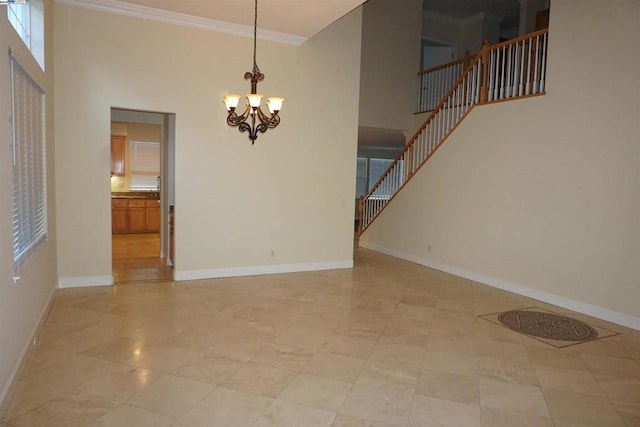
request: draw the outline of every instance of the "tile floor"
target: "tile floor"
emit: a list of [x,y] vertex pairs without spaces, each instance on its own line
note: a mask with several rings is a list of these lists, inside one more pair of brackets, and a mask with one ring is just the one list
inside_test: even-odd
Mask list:
[[[147,283],[134,286],[59,290],[36,346],[32,350],[15,385],[2,427],[45,426],[259,427],[272,426],[314,427],[519,426],[640,426],[640,333],[360,248],[356,253],[355,269],[172,283]],[[622,332],[618,336],[559,350],[476,317],[483,314],[535,305]]]

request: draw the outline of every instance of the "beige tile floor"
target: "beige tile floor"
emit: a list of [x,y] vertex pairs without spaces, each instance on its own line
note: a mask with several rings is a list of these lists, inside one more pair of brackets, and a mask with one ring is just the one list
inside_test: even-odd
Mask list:
[[32,350],[17,381],[2,426],[121,426],[184,427],[207,426],[379,427],[430,426],[640,426],[640,333],[573,313],[578,318],[621,332],[618,336],[559,350],[476,317],[483,314],[535,305],[561,313],[565,310],[366,250],[357,250],[355,269],[170,283],[147,283],[134,286],[59,290],[36,346]]

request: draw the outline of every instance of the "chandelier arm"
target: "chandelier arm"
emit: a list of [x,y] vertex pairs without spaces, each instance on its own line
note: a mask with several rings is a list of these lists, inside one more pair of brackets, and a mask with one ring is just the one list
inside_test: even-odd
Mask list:
[[261,107],[258,107],[257,110],[257,114],[260,121],[262,123],[268,122],[269,118],[263,111]]
[[261,123],[265,124],[269,129],[275,128],[280,122],[280,118],[277,112],[272,113],[271,115],[267,115],[261,108],[258,108],[257,110],[259,118]]
[[227,117],[227,123],[232,126],[238,126],[245,122],[249,115],[250,108],[248,105],[245,110],[242,114],[243,115],[239,115],[234,111],[236,110],[229,111],[229,113]]
[[280,121],[280,116],[277,114],[279,113],[275,113],[270,117],[268,125],[269,128],[274,128],[279,125]]

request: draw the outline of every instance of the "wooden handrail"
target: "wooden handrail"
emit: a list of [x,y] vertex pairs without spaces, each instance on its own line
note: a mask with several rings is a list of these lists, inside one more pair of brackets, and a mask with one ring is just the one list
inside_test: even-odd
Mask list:
[[468,50],[463,57],[453,61],[435,66],[427,69],[421,70],[416,74],[418,75],[427,74],[431,72],[438,71],[438,70],[447,68],[458,64],[463,63],[466,68],[471,60],[477,55],[471,55]]
[[482,50],[469,64],[466,69],[436,107],[429,115],[418,130],[400,152],[393,162],[381,176],[371,189],[361,200],[363,201],[370,197],[379,187],[384,180],[385,176],[389,170],[393,169],[396,164],[403,159],[404,155],[416,141],[419,136],[426,128],[437,114],[444,109],[448,99],[465,79],[465,78],[474,65],[479,59],[482,52]]
[[535,31],[516,38],[511,39],[491,45],[487,45],[488,49],[493,50],[503,47],[519,43],[519,42],[529,40],[548,33],[548,28],[546,28],[541,30]]

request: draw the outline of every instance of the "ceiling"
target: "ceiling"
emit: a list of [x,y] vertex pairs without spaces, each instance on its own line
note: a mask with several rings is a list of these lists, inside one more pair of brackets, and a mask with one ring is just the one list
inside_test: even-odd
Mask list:
[[380,148],[384,147],[388,148],[399,149],[405,145],[406,141],[405,135],[400,130],[379,128],[360,126],[358,133],[358,145],[373,148]]
[[[366,1],[367,0],[259,0],[258,5],[258,28],[308,39]],[[155,9],[160,11],[177,13],[193,17],[253,27],[254,11],[254,0],[72,0],[63,0],[68,3],[114,9],[127,9],[134,8],[141,13]],[[502,29],[518,27],[519,15],[519,0],[423,0],[423,9],[456,19],[464,19],[483,12],[502,17]]]
[[520,4],[520,0],[423,0],[423,9],[456,19],[464,19],[483,12],[503,18],[501,25],[501,29],[510,29],[518,27],[519,23]]
[[[366,1],[364,0],[259,0],[258,5],[258,28],[278,32],[305,38],[311,37]],[[254,0],[248,0],[101,0],[98,4],[112,7],[132,5],[179,13],[196,17],[253,27],[254,23]],[[97,4],[96,0],[72,0],[77,4]]]

